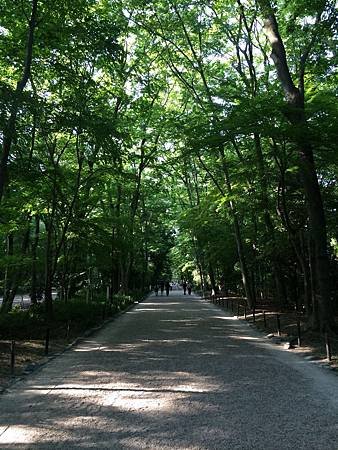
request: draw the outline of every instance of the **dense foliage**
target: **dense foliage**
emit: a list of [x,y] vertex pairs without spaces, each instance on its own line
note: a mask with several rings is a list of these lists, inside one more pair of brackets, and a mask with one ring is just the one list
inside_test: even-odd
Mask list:
[[2,145],[0,165],[0,272],[3,297],[2,314],[11,310],[15,293],[29,292],[34,305],[43,292],[49,320],[53,317],[52,287],[57,289],[59,300],[66,302],[83,293],[89,303],[97,291],[108,288],[111,302],[115,293],[144,292],[150,284],[172,277],[188,279],[203,289],[240,290],[252,307],[260,297],[286,307],[304,308],[313,327],[334,327],[337,269],[337,171],[336,132],[338,123],[335,81],[336,12],[333,1],[235,0],[168,0],[115,2],[111,0],[28,0],[19,2],[0,0],[0,140]]

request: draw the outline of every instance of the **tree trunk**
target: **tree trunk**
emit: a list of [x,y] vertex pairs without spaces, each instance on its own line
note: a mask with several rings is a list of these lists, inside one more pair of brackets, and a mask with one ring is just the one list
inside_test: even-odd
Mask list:
[[[11,264],[7,263],[5,271],[4,283],[3,300],[1,307],[1,313],[5,313],[10,311],[11,307],[10,296],[11,291],[12,275]],[[6,239],[6,257],[12,257],[13,255],[14,242],[14,238],[11,232]]]
[[267,186],[266,173],[260,137],[258,133],[254,133],[254,139],[256,155],[257,166],[261,189],[260,202],[263,212],[264,223],[268,234],[268,238],[272,245],[271,260],[273,277],[275,282],[277,298],[277,301],[280,306],[284,305],[286,301],[286,288],[280,268],[280,261],[278,249],[275,237],[275,231],[270,214],[268,195],[267,190],[268,192]]
[[34,239],[32,245],[32,255],[31,278],[31,291],[30,295],[32,304],[36,304],[38,299],[38,295],[37,290],[38,290],[37,281],[37,250],[39,241],[40,227],[40,221],[39,216],[35,216],[35,228]]
[[333,315],[331,297],[330,263],[327,248],[327,238],[325,214],[313,156],[313,150],[308,138],[308,133],[304,105],[304,99],[302,93],[294,84],[289,70],[284,44],[279,33],[277,21],[270,4],[269,0],[259,0],[265,17],[264,27],[272,49],[271,55],[277,71],[278,77],[283,89],[288,106],[288,110],[284,113],[295,128],[295,141],[298,148],[299,162],[308,213],[311,238],[314,244],[314,260],[316,268],[316,277],[318,292],[317,296],[321,329],[336,328]]
[[[4,296],[1,311],[5,313],[10,311],[13,305],[14,299],[19,287],[19,283],[21,282],[23,275],[24,270],[20,267],[18,268],[15,264],[10,264],[6,269],[5,277],[5,281]],[[21,247],[21,254],[23,257],[26,253],[29,245],[30,235],[30,218],[28,224],[28,225],[25,231]],[[12,234],[8,235],[7,254],[9,256],[14,256],[14,238]]]
[[[251,309],[255,304],[255,300],[250,279],[249,272],[247,266],[243,243],[241,234],[240,223],[238,217],[238,213],[233,201],[229,199],[229,206],[232,214],[237,250],[241,272],[243,286],[247,300],[248,305]],[[222,161],[222,165],[226,184],[229,195],[232,197],[232,188],[229,174],[225,159],[223,147],[219,149]]]
[[317,264],[315,256],[315,250],[313,242],[310,235],[309,237],[308,243],[309,263],[309,268],[311,291],[311,296],[312,304],[311,313],[308,318],[309,325],[313,329],[318,329],[320,326],[320,320],[319,299],[317,293],[316,265]]
[[214,272],[212,265],[209,262],[209,266],[208,270],[210,281],[211,287],[217,294],[218,288],[217,290],[216,284]]
[[46,226],[47,234],[46,247],[45,272],[45,276],[44,295],[47,321],[51,323],[53,316],[52,291],[53,275],[53,249],[52,240],[53,228],[52,219],[53,215],[49,220],[45,222]]
[[0,159],[0,202],[1,202],[4,192],[5,187],[8,182],[7,177],[7,171],[8,161],[14,136],[15,137],[17,117],[20,106],[20,97],[25,87],[30,76],[32,60],[33,50],[34,32],[37,25],[37,8],[38,0],[32,0],[31,16],[29,22],[26,47],[26,52],[22,76],[18,82],[14,94],[13,104],[11,110],[10,116],[5,126],[3,133],[3,144],[2,153]]

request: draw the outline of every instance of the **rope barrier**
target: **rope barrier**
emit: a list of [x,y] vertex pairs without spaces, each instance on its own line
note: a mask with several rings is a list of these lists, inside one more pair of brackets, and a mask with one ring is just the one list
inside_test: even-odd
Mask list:
[[[295,314],[297,335],[297,343],[298,347],[301,347],[303,343],[302,339],[301,324],[301,320],[302,314],[298,311],[291,310],[285,311],[276,310],[271,304],[257,305],[251,309],[251,312],[253,323],[256,323],[257,314],[263,314],[263,318],[264,328],[267,328],[267,315],[276,315],[277,336],[282,336],[281,316],[286,315]],[[246,320],[250,314],[248,314],[248,308],[246,303],[240,303],[247,299],[244,297],[238,297],[232,296],[230,297],[222,295],[216,295],[204,297],[204,300],[220,305],[229,309],[229,301],[232,303],[230,308],[233,313],[234,309],[234,302],[237,301],[237,316],[240,317],[240,310],[242,307],[244,319]],[[326,357],[328,361],[332,361],[332,342],[338,343],[338,338],[327,332],[325,332],[323,337],[325,345]]]

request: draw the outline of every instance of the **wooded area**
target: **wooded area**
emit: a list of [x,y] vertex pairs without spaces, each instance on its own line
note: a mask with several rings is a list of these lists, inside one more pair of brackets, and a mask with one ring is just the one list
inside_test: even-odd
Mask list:
[[[250,308],[260,299],[304,312],[312,329],[338,330],[334,318],[338,305],[337,286],[338,264],[337,111],[336,68],[337,14],[333,0],[218,0],[208,2],[200,0],[53,0],[0,0],[0,141],[2,145],[0,165],[0,276],[3,299],[0,314],[9,316],[16,293],[29,293],[34,306],[43,296],[48,320],[52,322],[54,302],[67,303],[79,298],[86,304],[105,298],[108,287],[110,304],[116,295],[144,294],[158,279],[187,279],[202,291],[230,290],[244,295]],[[52,298],[53,287],[58,291],[58,301]]]

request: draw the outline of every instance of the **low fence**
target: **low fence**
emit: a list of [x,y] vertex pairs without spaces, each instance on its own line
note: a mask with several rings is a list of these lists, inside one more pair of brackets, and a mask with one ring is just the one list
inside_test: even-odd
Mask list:
[[19,365],[23,366],[26,364],[17,364],[17,357],[22,358],[22,354],[29,346],[33,346],[35,351],[35,363],[44,356],[48,356],[50,352],[54,353],[64,350],[71,341],[87,334],[102,326],[107,319],[110,320],[119,313],[125,310],[138,301],[134,301],[131,296],[126,296],[116,304],[114,309],[112,303],[102,305],[101,313],[96,322],[88,329],[83,329],[79,327],[79,323],[74,320],[66,320],[55,327],[51,327],[44,325],[41,329],[40,336],[36,338],[27,337],[27,339],[11,333],[6,337],[0,340],[0,389],[1,387],[1,378],[9,375],[14,376]]
[[[239,317],[243,317],[246,321],[251,319],[254,324],[258,316],[263,317],[263,325],[266,330],[267,326],[267,318],[273,317],[275,321],[275,329],[278,336],[282,336],[282,331],[281,318],[284,315],[293,315],[296,323],[296,341],[298,347],[302,347],[302,330],[301,323],[304,316],[302,313],[293,310],[283,311],[279,310],[276,306],[271,303],[258,302],[254,308],[249,308],[245,297],[233,296],[226,296],[222,293],[215,295],[204,296],[203,299],[211,302],[230,311]],[[327,331],[322,334],[322,335],[326,356],[328,361],[332,361],[332,347],[333,343],[338,343],[338,339]]]

